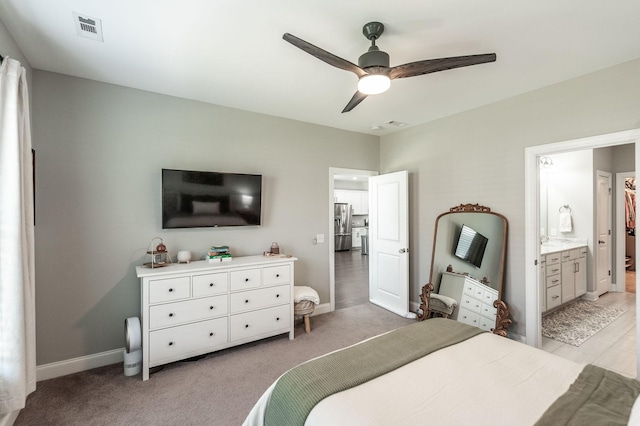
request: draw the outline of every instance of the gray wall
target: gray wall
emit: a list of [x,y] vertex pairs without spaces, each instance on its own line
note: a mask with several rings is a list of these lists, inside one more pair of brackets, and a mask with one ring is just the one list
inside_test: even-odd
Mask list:
[[536,226],[525,222],[524,190],[525,186],[524,148],[532,146],[631,129],[640,128],[640,59],[627,63],[496,103],[382,137],[380,159],[382,173],[406,169],[410,172],[411,298],[417,300],[421,285],[428,282],[435,220],[438,214],[462,203],[479,203],[505,215],[509,222],[508,251],[504,293],[515,321],[513,331],[525,335],[525,227]]
[[[328,235],[329,167],[378,170],[379,164],[379,138],[345,131],[247,112],[36,70],[34,76],[34,144],[37,151],[36,249],[37,361],[39,365],[119,348],[124,345],[123,319],[139,315],[140,291],[134,268],[143,263],[148,245],[153,237],[162,237],[170,252],[186,249],[200,256],[211,245],[228,244],[236,256],[260,254],[276,240],[283,251],[297,256],[296,282],[310,285],[318,291],[323,304],[329,302],[329,244],[311,245],[317,233]],[[161,168],[257,173],[263,175],[263,225],[259,227],[177,230],[161,230]]]
[[[30,85],[33,100],[34,146],[37,151],[37,211],[36,244],[38,365],[123,347],[122,322],[125,317],[139,314],[139,288],[133,269],[142,262],[149,242],[155,236],[163,237],[171,252],[186,248],[198,253],[213,244],[229,244],[237,255],[261,253],[273,240],[301,259],[296,266],[296,279],[318,289],[323,303],[328,301],[328,245],[311,245],[315,233],[328,233],[328,167],[389,171],[406,170],[410,171],[411,299],[417,302],[420,286],[428,281],[434,225],[437,214],[466,202],[486,204],[510,220],[505,294],[516,322],[514,330],[524,335],[524,230],[527,225],[524,221],[524,147],[640,127],[640,59],[625,64],[467,112],[382,137],[378,154],[378,138],[200,103],[38,71]],[[264,225],[256,229],[235,229],[163,231],[159,223],[160,169],[164,167],[261,173],[265,176]],[[34,72],[0,21],[0,53],[22,60],[30,79]],[[347,149],[347,156],[332,154]]]

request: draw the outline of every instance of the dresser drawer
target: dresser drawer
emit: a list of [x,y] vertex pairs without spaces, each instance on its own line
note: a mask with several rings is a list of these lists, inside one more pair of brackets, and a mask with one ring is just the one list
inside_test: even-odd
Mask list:
[[282,266],[269,267],[263,268],[263,285],[266,286],[282,284],[286,284],[290,283],[290,268],[287,264]]
[[546,265],[547,267],[551,265],[559,264],[560,263],[561,255],[560,253],[554,253],[550,254],[547,254],[545,259]]
[[497,310],[491,305],[484,303],[483,303],[481,307],[481,311],[480,314],[485,317],[491,320],[495,323],[496,318],[497,314]]
[[482,298],[482,288],[478,286],[472,282],[468,280],[465,280],[463,293],[479,300],[483,299]]
[[176,300],[185,299],[190,297],[190,276],[182,276],[184,277],[169,278],[165,279],[151,280],[149,283],[149,303],[151,304],[171,301]]
[[486,331],[491,331],[495,326],[496,321],[495,318],[491,319],[481,315],[479,318],[479,328]]
[[264,334],[280,330],[286,332],[290,326],[292,308],[290,304],[279,306],[230,316],[230,342],[240,341]]
[[220,273],[216,273],[200,275],[195,275],[192,277],[193,297],[201,297],[224,293],[228,291],[228,272],[222,272]]
[[561,282],[561,275],[554,275],[546,278],[546,288],[548,288],[559,285]]
[[464,308],[470,311],[472,311],[479,314],[481,311],[482,302],[479,300],[469,296],[470,295],[464,294],[461,301],[460,305],[460,309]]
[[149,360],[151,364],[164,359],[177,359],[181,356],[196,351],[204,354],[209,349],[213,350],[218,346],[225,344],[227,341],[227,317],[206,321],[154,331],[149,333]]
[[282,285],[284,286],[272,287],[230,294],[230,310],[231,314],[249,311],[286,303],[289,304],[291,287],[288,285]]
[[494,301],[498,299],[498,293],[492,289],[489,289],[485,288],[483,294],[482,300],[484,304],[489,304],[487,305],[493,306]]
[[557,285],[546,289],[546,306],[547,310],[557,307],[561,304],[561,285]]
[[232,271],[230,274],[230,281],[231,291],[235,291],[261,287],[261,269],[257,268],[255,269],[249,269],[237,271]]
[[152,306],[149,309],[149,325],[150,329],[162,328],[210,318],[222,315],[226,315],[228,311],[227,304],[227,295],[221,295],[212,297],[189,300]]
[[558,263],[559,264],[549,266],[549,264],[546,268],[546,277],[551,277],[549,276],[560,274],[561,270],[560,264]]
[[460,322],[477,327],[479,326],[480,320],[480,314],[476,313],[460,307],[457,320]]

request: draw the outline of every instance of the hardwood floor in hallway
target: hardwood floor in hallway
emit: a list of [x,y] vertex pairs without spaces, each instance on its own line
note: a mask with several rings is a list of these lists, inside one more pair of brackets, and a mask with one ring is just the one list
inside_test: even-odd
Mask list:
[[609,292],[600,297],[596,302],[603,305],[621,307],[626,308],[626,312],[602,330],[577,347],[547,338],[543,337],[542,349],[546,351],[577,362],[589,363],[612,370],[629,377],[636,378],[636,324],[635,293],[623,293]]
[[369,286],[368,279],[369,275],[368,270],[369,255],[362,255],[361,250],[353,250],[346,251],[335,252],[335,292],[336,296],[335,305],[336,310],[367,303],[369,302]]

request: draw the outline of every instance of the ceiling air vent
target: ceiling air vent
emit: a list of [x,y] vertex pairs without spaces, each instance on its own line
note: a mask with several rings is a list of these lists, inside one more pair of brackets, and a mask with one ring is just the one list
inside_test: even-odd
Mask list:
[[81,15],[73,11],[73,16],[75,24],[77,35],[97,41],[103,42],[101,20],[96,18],[91,17],[86,15]]

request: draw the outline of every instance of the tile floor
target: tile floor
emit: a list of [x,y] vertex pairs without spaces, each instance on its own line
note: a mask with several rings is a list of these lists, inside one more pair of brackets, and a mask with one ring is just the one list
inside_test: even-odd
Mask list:
[[613,322],[578,347],[567,344],[543,337],[542,349],[546,351],[577,362],[594,364],[612,370],[629,377],[636,378],[636,324],[635,293],[608,293],[598,298],[598,303],[619,307],[624,307],[628,310]]

